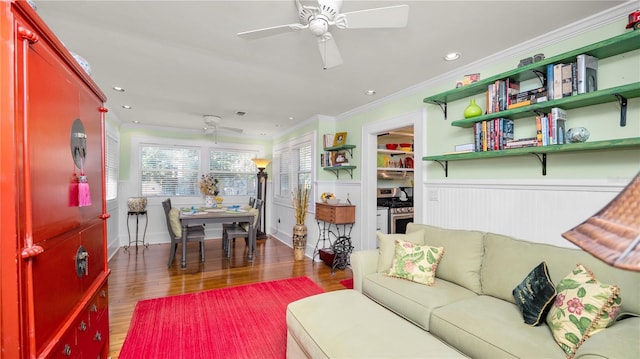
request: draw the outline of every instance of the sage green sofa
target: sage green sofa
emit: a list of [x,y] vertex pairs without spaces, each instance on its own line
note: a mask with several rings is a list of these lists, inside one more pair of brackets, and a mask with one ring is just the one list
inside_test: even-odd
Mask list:
[[[354,289],[413,324],[416,331],[426,331],[465,355],[474,358],[566,358],[565,353],[555,341],[549,328],[544,321],[538,327],[525,324],[511,291],[542,261],[546,262],[551,280],[556,284],[576,267],[579,263],[590,269],[599,281],[619,286],[622,300],[618,318],[614,325],[592,335],[577,350],[574,358],[640,358],[640,273],[622,270],[610,266],[581,250],[524,241],[501,235],[476,231],[448,229],[412,223],[407,226],[407,236],[415,236],[424,231],[424,245],[444,247],[444,254],[437,268],[435,285],[429,286],[385,275],[378,267],[379,250],[354,251],[351,258],[354,281]],[[393,333],[387,335],[393,341]]]

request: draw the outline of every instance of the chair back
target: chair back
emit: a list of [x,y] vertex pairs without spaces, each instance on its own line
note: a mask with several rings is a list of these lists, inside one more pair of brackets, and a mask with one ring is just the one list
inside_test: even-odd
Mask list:
[[254,231],[258,229],[257,228],[261,220],[262,212],[262,211],[264,200],[260,199],[256,199],[253,207],[254,209],[258,209],[258,214],[254,219],[254,224],[253,222],[254,227]]
[[170,222],[169,213],[171,209],[171,200],[168,198],[162,202],[162,204],[165,214],[165,216],[168,232],[170,236],[171,241],[173,242],[176,240],[176,236],[172,229]]

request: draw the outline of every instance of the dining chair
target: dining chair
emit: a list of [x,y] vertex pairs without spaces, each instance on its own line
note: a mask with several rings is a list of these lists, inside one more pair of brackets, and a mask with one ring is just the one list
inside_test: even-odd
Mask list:
[[[248,222],[243,222],[230,226],[223,227],[223,249],[226,256],[230,258],[231,246],[231,240],[235,244],[235,238],[244,238],[247,246],[252,245],[254,253],[256,249],[255,242],[250,243],[249,238],[251,234],[249,230],[250,226]],[[257,227],[262,213],[261,209],[263,200],[259,199],[256,199],[253,206],[249,211],[254,213],[253,230],[254,238],[257,233]]]
[[[168,232],[171,240],[171,248],[168,263],[168,267],[170,267],[174,259],[178,244],[182,242],[182,225],[179,218],[180,213],[179,209],[171,207],[170,198],[162,202],[166,219]],[[187,242],[192,241],[198,241],[200,249],[200,260],[204,263],[204,239],[205,235],[203,226],[193,226],[191,227],[187,227],[187,236],[186,238]]]
[[[223,235],[225,230],[226,229],[230,229],[238,225],[238,222],[234,222],[232,223],[223,223],[222,225]],[[249,210],[256,207],[254,207],[256,199],[255,197],[250,197],[248,206],[244,207],[243,209],[248,211]],[[225,241],[224,240],[222,241],[223,251],[225,248]],[[246,222],[241,222],[240,224],[246,226]],[[233,242],[235,245],[235,238],[233,238]]]

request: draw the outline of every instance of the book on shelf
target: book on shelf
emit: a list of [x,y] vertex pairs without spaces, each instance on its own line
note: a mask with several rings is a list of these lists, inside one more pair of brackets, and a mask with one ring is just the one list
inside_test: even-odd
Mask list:
[[506,109],[513,109],[533,104],[547,101],[547,96],[548,92],[545,87],[535,89],[518,93],[510,97],[510,102]]
[[505,149],[521,148],[526,147],[537,147],[538,145],[538,141],[536,137],[531,137],[527,138],[515,139],[507,141],[505,145]]
[[536,127],[536,134],[537,144],[538,146],[542,146],[543,144],[542,139],[543,141],[542,128],[542,116],[538,115],[537,115],[535,119]]
[[455,153],[474,152],[475,148],[475,143],[466,143],[468,144],[463,144],[455,145],[454,150]]
[[572,73],[573,63],[569,63],[564,65],[563,63],[561,73],[562,71],[561,87],[562,97],[567,97],[573,95],[573,87],[572,83],[573,83]]
[[334,140],[334,134],[324,134],[323,137],[323,144],[324,148],[328,148],[333,146]]
[[576,57],[577,67],[577,77],[578,79],[577,84],[578,88],[577,90],[578,94],[582,94],[592,92],[597,90],[597,78],[598,58],[585,54],[581,54]]
[[486,95],[486,113],[494,113],[507,110],[512,101],[514,95],[518,94],[520,89],[520,85],[518,81],[510,78],[507,78],[503,80],[497,80],[493,83],[488,85]]
[[514,138],[514,120],[503,118],[492,119],[474,123],[473,129],[474,133],[474,142],[470,144],[456,146],[456,151],[461,150],[473,149],[474,152],[484,152],[488,151],[501,150],[506,148],[506,143]]
[[549,100],[554,99],[554,65],[549,63],[546,67],[546,75],[545,80],[546,78],[547,96]]
[[566,128],[567,112],[563,109],[554,106],[551,110],[550,116],[553,122],[553,139],[552,144],[566,144]]
[[562,98],[563,94],[562,91],[562,69],[564,65],[565,64],[555,64],[553,68],[553,95],[552,99],[558,99]]

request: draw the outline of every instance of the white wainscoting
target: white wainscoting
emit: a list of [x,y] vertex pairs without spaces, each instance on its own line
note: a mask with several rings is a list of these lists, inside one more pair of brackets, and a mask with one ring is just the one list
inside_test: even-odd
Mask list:
[[486,182],[479,180],[457,181],[453,180],[427,181],[424,186],[424,199],[422,203],[416,202],[416,206],[422,206],[424,215],[423,223],[448,228],[471,229],[508,235],[521,239],[567,247],[576,247],[560,235],[596,213],[614,198],[626,185],[631,179],[612,179],[599,181],[544,181],[496,181]]

